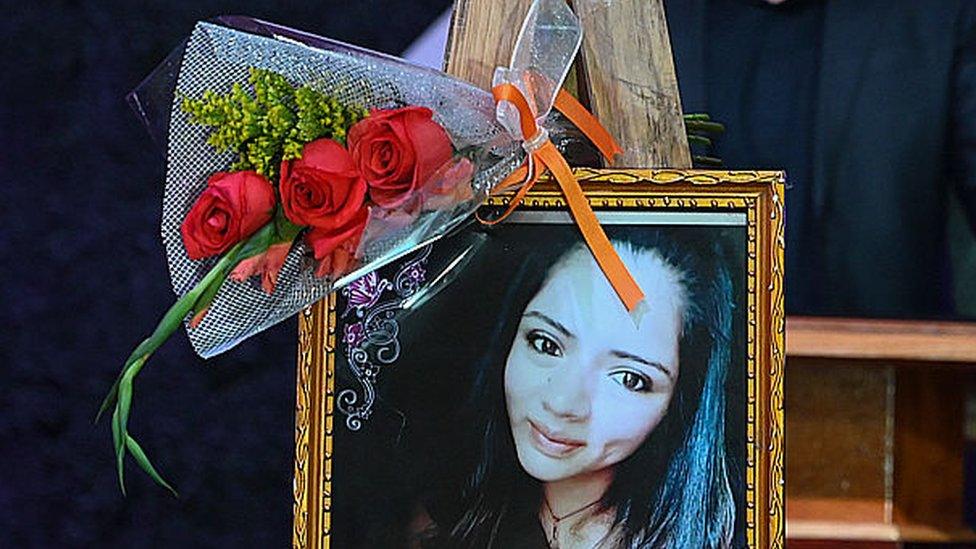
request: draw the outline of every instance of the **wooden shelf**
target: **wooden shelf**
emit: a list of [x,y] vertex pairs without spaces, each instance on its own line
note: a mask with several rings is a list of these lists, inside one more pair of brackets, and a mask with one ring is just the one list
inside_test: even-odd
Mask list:
[[976,542],[976,532],[961,524],[937,526],[908,520],[894,512],[893,507],[882,499],[863,499],[859,500],[837,499],[796,498],[787,503],[787,537],[791,540],[835,540],[897,542],[946,543]]
[[967,391],[976,381],[976,323],[793,317],[787,318],[787,447],[793,451],[787,454],[787,538],[802,548],[847,547],[856,548],[897,547],[904,543],[951,543],[976,544],[976,532],[963,524],[963,429]]
[[955,529],[944,529],[922,524],[894,524],[888,523],[837,521],[823,521],[804,519],[794,519],[787,522],[787,538],[791,540],[837,540],[860,541],[910,542],[923,543],[963,543],[976,542],[976,532],[962,527]]
[[835,318],[788,317],[786,329],[787,357],[828,358],[863,360],[886,360],[976,364],[976,323],[931,321],[878,320]]

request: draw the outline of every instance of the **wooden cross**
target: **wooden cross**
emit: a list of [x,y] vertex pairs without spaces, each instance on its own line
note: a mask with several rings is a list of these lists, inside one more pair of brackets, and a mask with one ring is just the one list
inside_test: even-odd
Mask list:
[[[624,148],[624,154],[616,158],[615,167],[652,167],[691,168],[691,161],[662,0],[628,0],[612,2],[600,2],[596,0],[571,0],[584,29],[581,56],[568,80],[569,88],[575,83],[580,98]],[[523,19],[532,0],[455,0],[445,62],[445,71],[485,89],[489,88],[495,66],[507,66]]]

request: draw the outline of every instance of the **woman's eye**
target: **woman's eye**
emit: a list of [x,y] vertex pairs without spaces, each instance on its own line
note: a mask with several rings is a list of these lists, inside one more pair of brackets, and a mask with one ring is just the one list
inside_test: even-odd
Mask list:
[[612,379],[630,391],[639,392],[650,392],[653,385],[650,379],[639,373],[627,370],[622,370],[611,374]]
[[542,332],[536,331],[531,331],[526,336],[527,341],[534,350],[538,353],[556,357],[561,357],[563,352],[560,346],[553,338]]

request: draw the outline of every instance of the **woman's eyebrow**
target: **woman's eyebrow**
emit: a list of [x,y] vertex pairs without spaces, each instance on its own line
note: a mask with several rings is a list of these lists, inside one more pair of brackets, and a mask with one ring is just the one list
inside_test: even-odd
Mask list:
[[662,372],[670,379],[672,379],[672,373],[660,363],[652,361],[636,355],[622,351],[614,350],[610,352],[614,357],[632,360],[646,365],[656,369]]
[[577,337],[572,332],[559,322],[540,312],[534,310],[525,313],[522,317],[531,318],[536,318],[548,324],[568,338],[573,338]]

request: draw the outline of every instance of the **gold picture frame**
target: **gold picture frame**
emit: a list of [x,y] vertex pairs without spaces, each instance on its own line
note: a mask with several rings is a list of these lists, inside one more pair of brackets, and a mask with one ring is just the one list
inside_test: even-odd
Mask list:
[[[745,410],[744,503],[745,541],[750,548],[780,548],[784,546],[785,521],[784,496],[784,411],[785,322],[783,281],[784,259],[784,177],[782,172],[648,169],[574,169],[593,210],[711,212],[737,212],[745,215],[745,272]],[[336,427],[336,354],[339,340],[336,293],[305,310],[299,318],[298,374],[296,408],[293,547],[304,549],[319,549],[335,546],[330,543],[332,530],[334,431]],[[560,190],[551,182],[540,181],[516,211],[567,209]],[[508,199],[507,195],[489,199],[487,206],[503,206]]]

